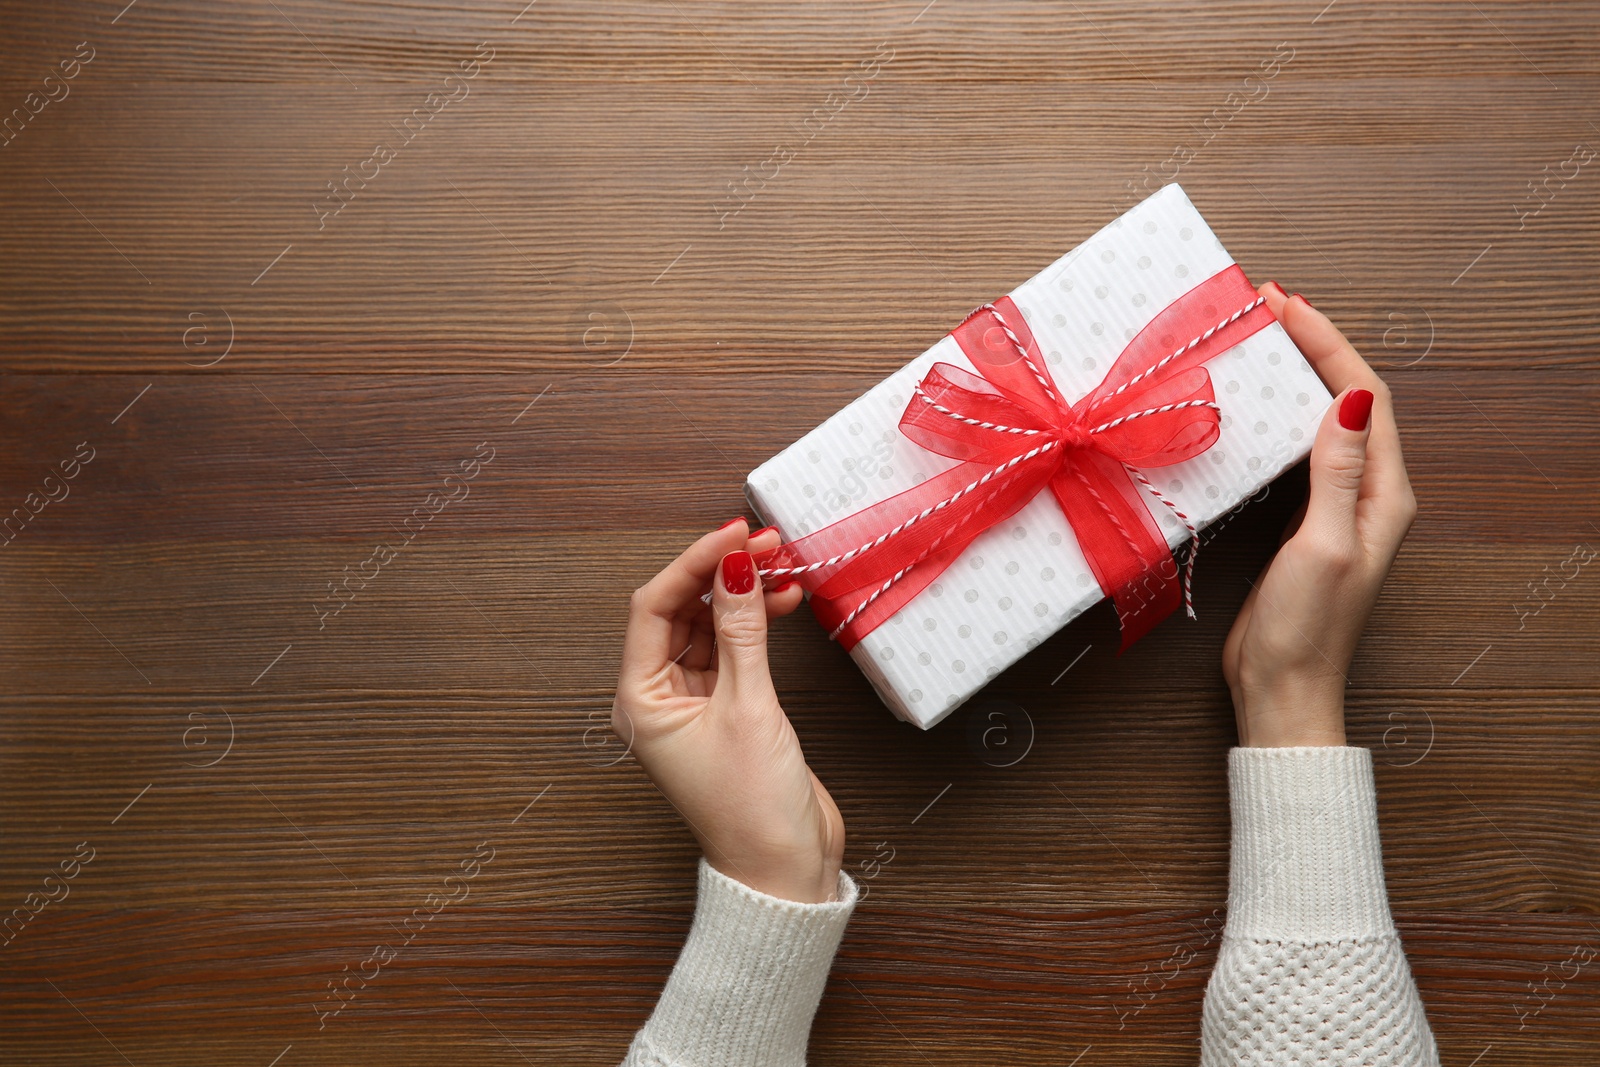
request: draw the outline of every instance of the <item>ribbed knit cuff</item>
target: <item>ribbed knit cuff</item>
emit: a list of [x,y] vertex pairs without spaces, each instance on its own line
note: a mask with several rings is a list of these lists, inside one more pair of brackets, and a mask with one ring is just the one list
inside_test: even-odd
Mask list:
[[1311,943],[1392,935],[1394,930],[1386,896],[1370,750],[1355,747],[1237,748],[1229,753],[1232,835],[1228,936],[1243,938]]
[[719,872],[702,857],[699,868],[697,908],[689,936],[655,1010],[634,1043],[640,1061],[699,1067],[802,1067],[809,1034],[832,961],[857,900],[857,884],[841,870],[835,901],[815,904],[793,902],[762,893]]

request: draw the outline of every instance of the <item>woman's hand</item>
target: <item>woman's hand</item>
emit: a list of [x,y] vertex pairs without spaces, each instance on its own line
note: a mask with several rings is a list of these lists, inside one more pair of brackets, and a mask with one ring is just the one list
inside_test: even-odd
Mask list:
[[[768,620],[794,611],[803,597],[795,581],[764,592],[750,554],[777,546],[780,537],[772,527],[751,535],[742,517],[701,538],[632,596],[612,725],[665,796],[682,815],[714,868],[756,890],[790,900],[815,903],[833,899],[844,849],[844,825],[837,806],[806,763],[797,738],[777,698],[768,670],[766,643]],[[709,588],[714,593],[710,606],[700,599]]]
[[1335,326],[1297,294],[1290,298],[1274,282],[1259,289],[1273,313],[1336,398],[1319,429],[1310,458],[1310,495],[1301,515],[1291,522],[1284,542],[1248,596],[1223,648],[1223,668],[1234,702],[1241,746],[1253,747],[1344,745],[1344,690],[1354,651],[1390,566],[1414,518],[1417,506],[1404,467],[1389,391]]

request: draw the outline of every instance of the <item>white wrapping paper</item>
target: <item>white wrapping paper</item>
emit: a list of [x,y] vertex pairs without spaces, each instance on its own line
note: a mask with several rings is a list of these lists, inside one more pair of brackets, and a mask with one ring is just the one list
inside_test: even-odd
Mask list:
[[[981,534],[934,583],[860,642],[850,653],[889,709],[925,730],[944,718],[1012,663],[1103,597],[1053,495],[1043,491],[1011,519]],[[1028,322],[1062,397],[1072,404],[1096,386],[1129,340],[1161,309],[1233,261],[1178,185],[1165,187],[1009,294]],[[975,369],[949,335],[750,474],[745,489],[752,506],[790,542],[957,465],[955,460],[927,452],[900,435],[897,425],[916,384],[936,361]],[[1192,461],[1143,471],[1200,528],[1214,521],[1306,455],[1331,396],[1279,324],[1275,322],[1206,363],[1222,410],[1219,441]],[[1189,536],[1186,529],[1159,501],[1146,497],[1174,549]],[[1160,640],[1161,626],[1144,640]]]

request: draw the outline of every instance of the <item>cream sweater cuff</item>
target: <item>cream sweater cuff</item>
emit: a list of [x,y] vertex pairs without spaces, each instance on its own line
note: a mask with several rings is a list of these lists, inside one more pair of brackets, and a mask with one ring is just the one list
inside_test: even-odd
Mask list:
[[719,872],[702,857],[699,866],[697,907],[690,933],[654,1012],[633,1043],[628,1064],[706,1067],[802,1067],[809,1032],[835,954],[858,897],[857,884],[841,870],[835,901],[817,904],[798,903],[767,895]]
[[1232,834],[1228,935],[1239,938],[1310,943],[1390,936],[1395,932],[1385,889],[1370,750],[1356,747],[1236,748],[1229,752]]

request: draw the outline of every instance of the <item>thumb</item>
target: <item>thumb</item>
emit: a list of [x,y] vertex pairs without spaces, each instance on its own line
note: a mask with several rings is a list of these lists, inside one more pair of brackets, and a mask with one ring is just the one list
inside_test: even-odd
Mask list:
[[713,615],[716,634],[719,676],[730,680],[736,692],[750,692],[753,687],[771,688],[767,659],[767,640],[768,624],[761,580],[751,553],[740,550],[726,554],[720,562],[713,592]]
[[1310,490],[1304,526],[1339,537],[1354,537],[1356,530],[1356,506],[1366,463],[1366,449],[1374,394],[1367,389],[1353,388],[1348,390],[1331,406],[1320,427],[1312,450],[1310,466]]

